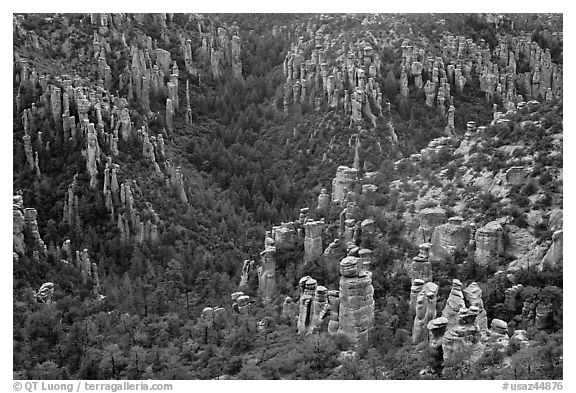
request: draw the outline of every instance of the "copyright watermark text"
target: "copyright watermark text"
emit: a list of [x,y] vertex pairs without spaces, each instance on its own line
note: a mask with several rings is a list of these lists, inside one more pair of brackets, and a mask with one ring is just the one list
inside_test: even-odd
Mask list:
[[13,390],[17,392],[23,391],[30,392],[66,392],[70,393],[75,392],[109,392],[152,391],[172,391],[174,386],[170,383],[132,382],[93,382],[95,381],[61,382],[33,381],[28,381],[24,382],[13,382]]
[[540,391],[538,390],[546,391],[563,390],[563,385],[561,381],[559,382],[554,381],[546,382],[506,382],[508,381],[502,383],[502,390],[507,391]]

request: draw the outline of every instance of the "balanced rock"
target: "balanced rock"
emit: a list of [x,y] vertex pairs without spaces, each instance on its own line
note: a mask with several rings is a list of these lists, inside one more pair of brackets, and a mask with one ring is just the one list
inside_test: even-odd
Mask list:
[[412,282],[410,292],[409,310],[414,310],[416,306],[417,298],[419,294],[422,290],[424,286],[425,282],[424,280],[420,279],[414,279]]
[[464,296],[462,292],[462,284],[458,279],[453,279],[452,284],[452,288],[449,296],[447,300],[446,305],[442,312],[443,317],[447,318],[448,322],[447,328],[449,329],[458,324],[458,316],[459,310],[465,306]]
[[428,333],[429,346],[435,356],[442,355],[442,347],[444,335],[445,334],[448,321],[445,317],[439,317],[429,321],[427,325]]
[[419,254],[413,258],[410,271],[410,277],[413,282],[418,279],[428,282],[432,280],[432,266],[429,260],[429,252],[432,245],[431,243],[424,243],[419,245]]
[[508,324],[504,321],[496,318],[491,321],[490,328],[490,334],[487,341],[487,346],[500,349],[503,353],[507,348],[509,343],[508,330]]

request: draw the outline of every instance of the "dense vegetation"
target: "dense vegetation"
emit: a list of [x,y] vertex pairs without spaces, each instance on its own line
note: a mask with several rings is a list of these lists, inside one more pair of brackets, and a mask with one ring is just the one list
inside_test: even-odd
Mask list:
[[[338,279],[324,272],[322,260],[303,268],[301,251],[277,255],[280,292],[272,307],[265,307],[257,300],[249,317],[231,311],[230,293],[236,292],[243,260],[258,258],[266,230],[277,223],[296,219],[300,207],[315,207],[320,189],[329,185],[339,165],[351,163],[354,151],[347,143],[353,132],[345,115],[325,108],[317,113],[311,107],[291,108],[287,117],[281,111],[284,78],[281,65],[295,37],[289,35],[308,15],[212,15],[204,24],[237,23],[241,31],[243,81],[226,74],[221,80],[187,75],[178,45],[177,32],[191,28],[189,20],[177,15],[169,25],[170,44],[161,44],[172,53],[180,68],[180,98],[185,97],[185,81],[189,79],[194,123],[186,124],[182,107],[175,115],[175,132],[166,138],[168,156],[181,167],[186,180],[188,204],[181,203],[143,158],[142,149],[136,138],[119,144],[120,155],[113,160],[121,166],[118,180],[136,180],[136,206],[150,202],[162,220],[158,244],[121,244],[116,223],[105,210],[101,189],[91,189],[81,151],[86,142],[80,139],[75,145],[56,140],[38,153],[43,175],[39,178],[27,167],[22,140],[23,126],[15,109],[13,123],[13,189],[23,194],[25,206],[37,208],[40,234],[50,249],[71,238],[75,250],[89,249],[91,259],[98,263],[103,301],[94,297],[92,280],[82,284],[76,268],[59,263],[52,255],[35,263],[30,252],[14,266],[14,377],[20,379],[208,379],[226,376],[241,379],[413,379],[425,366],[437,367],[425,349],[410,344],[410,332],[414,315],[409,313],[410,280],[403,262],[418,251],[405,237],[404,215],[407,207],[389,187],[390,182],[411,175],[408,171],[392,169],[398,153],[382,139],[383,153],[374,160],[375,169],[384,174],[378,189],[384,214],[374,218],[382,237],[373,245],[376,324],[369,345],[359,349],[357,358],[345,352],[353,348],[344,336],[321,334],[303,337],[280,314],[283,295],[296,295],[297,279],[309,273],[327,286],[335,287]],[[513,310],[504,305],[504,291],[509,285],[505,278],[470,264],[444,263],[434,267],[434,280],[441,288],[438,298],[446,300],[452,278],[481,283],[488,317],[509,320],[521,312],[524,299],[549,299],[554,305],[554,325],[547,331],[528,330],[536,344],[525,349],[510,348],[511,367],[502,368],[502,353],[485,353],[479,368],[451,364],[447,378],[561,379],[562,329],[562,270],[526,271],[520,279],[526,287]],[[397,150],[405,157],[418,152],[444,131],[445,119],[424,105],[425,96],[411,86],[408,106],[400,100],[398,87],[400,53],[377,47],[383,54],[384,76],[379,80],[392,111],[379,120],[375,132],[382,133],[391,119],[400,142]],[[530,209],[525,200],[538,188],[561,194],[561,184],[545,177],[548,166],[562,167],[562,155],[550,158],[542,155],[534,163],[531,183],[514,190],[512,206],[501,206],[488,195],[479,194],[473,210],[488,216],[513,215],[519,227]],[[497,149],[502,145],[525,142],[525,154],[552,149],[552,140],[530,128],[513,127],[510,133],[494,127],[486,131],[498,141],[486,146],[474,165],[498,167]],[[486,125],[493,117],[477,82],[455,93],[456,130],[464,130],[469,119]],[[498,28],[474,16],[447,15],[444,29],[495,45],[496,34],[516,31],[507,22]],[[38,70],[71,75],[73,68],[87,76],[95,72],[91,65],[72,62],[68,69],[62,52],[29,49],[15,34],[14,52],[38,57]],[[63,40],[61,21],[57,16],[48,21],[44,15],[25,15],[22,27],[37,34],[44,42]],[[153,117],[144,120],[139,101],[130,102],[132,120],[138,128],[146,121],[154,135],[163,129],[165,95],[150,96]],[[70,44],[74,51],[91,42],[92,28],[87,15],[71,15]],[[61,222],[66,190],[76,174],[80,222],[70,225]],[[561,59],[561,42],[544,33],[541,22],[525,22],[535,41],[550,49],[555,60]],[[198,317],[205,306],[221,306],[227,308],[228,320],[224,325],[205,326]],[[126,41],[143,33],[160,41],[160,30],[148,19],[125,30]],[[433,40],[441,31],[430,16],[405,16]],[[57,284],[53,304],[36,304],[33,293],[47,280]],[[126,49],[116,58],[109,57],[115,91],[130,54]],[[562,108],[551,111],[557,100],[542,109],[547,128],[562,129]],[[25,85],[19,89],[24,109],[38,101],[40,90]],[[56,129],[50,116],[37,117],[34,126],[48,135]],[[358,35],[361,14],[338,22]],[[438,166],[413,169],[432,183]],[[257,281],[252,277],[248,294],[257,297]],[[280,36],[272,37],[273,25],[287,26]],[[340,211],[332,210],[326,220],[333,223]],[[265,331],[258,330],[258,321],[268,321]],[[456,183],[459,176],[455,163],[452,174]],[[539,202],[548,209],[552,199]],[[461,262],[471,256],[459,255]]]

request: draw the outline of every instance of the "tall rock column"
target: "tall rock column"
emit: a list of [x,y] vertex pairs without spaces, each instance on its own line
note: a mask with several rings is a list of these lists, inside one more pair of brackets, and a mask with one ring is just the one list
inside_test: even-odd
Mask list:
[[327,213],[329,209],[330,205],[330,196],[325,188],[322,188],[320,193],[318,197],[318,205],[317,203],[316,211],[322,213]]
[[458,324],[458,314],[459,310],[465,306],[464,296],[462,292],[462,282],[456,279],[453,279],[451,292],[447,300],[446,305],[442,313],[443,317],[447,318],[448,322],[447,328],[449,329],[454,326]]
[[97,135],[93,123],[90,123],[88,127],[86,150],[86,163],[87,171],[90,176],[90,187],[94,189],[97,185],[97,178],[98,172],[97,165],[100,161],[100,148],[98,144]]
[[434,106],[434,101],[436,93],[436,91],[435,84],[431,83],[429,79],[425,84],[424,89],[426,96],[426,104],[429,108]]
[[46,255],[47,253],[47,248],[40,236],[37,221],[37,213],[36,209],[32,208],[24,208],[24,218],[26,227],[28,228],[32,236],[35,248],[43,254]]
[[174,106],[172,101],[169,97],[166,101],[166,128],[169,133],[172,134],[174,130],[173,120],[174,116]]
[[356,344],[368,341],[369,335],[369,331],[373,324],[374,320],[374,301],[373,296],[374,290],[372,284],[372,273],[368,271],[364,271],[359,265],[359,258],[350,256],[343,259],[340,263],[340,267],[341,277],[339,285],[340,295],[339,320],[339,325],[338,332],[346,335]]
[[435,319],[437,313],[436,309],[438,286],[431,282],[427,282],[418,295],[416,303],[416,315],[415,315],[412,333],[412,343],[417,344],[425,340],[428,335],[426,327],[431,320]]
[[261,264],[258,268],[259,288],[264,302],[269,304],[276,293],[276,282],[275,271],[276,263],[275,259],[276,247],[269,247],[260,253],[261,259]]
[[13,197],[13,252],[22,257],[25,253],[24,235],[23,233],[25,222],[24,216],[22,212],[23,208],[22,196],[18,195]]
[[339,327],[339,319],[340,295],[339,291],[334,290],[330,290],[328,293],[328,303],[330,306],[330,320],[328,324],[328,334],[337,334]]
[[301,294],[299,301],[299,313],[297,325],[298,333],[301,334],[306,333],[306,332],[312,321],[313,315],[313,310],[312,306],[317,285],[317,281],[309,276],[305,276],[300,279],[299,283]]
[[324,228],[324,221],[309,221],[304,224],[305,233],[304,246],[304,262],[308,263],[313,261],[323,254],[322,235]]
[[411,273],[410,271],[411,280],[420,279],[424,281],[424,282],[428,282],[432,280],[432,268],[431,264],[429,260],[429,251],[432,243],[424,243],[419,245],[419,254],[413,258],[413,261],[411,265]]
[[254,266],[255,262],[250,260],[244,260],[242,267],[241,280],[239,286],[240,290],[245,290],[247,287],[250,275],[251,272],[254,271]]

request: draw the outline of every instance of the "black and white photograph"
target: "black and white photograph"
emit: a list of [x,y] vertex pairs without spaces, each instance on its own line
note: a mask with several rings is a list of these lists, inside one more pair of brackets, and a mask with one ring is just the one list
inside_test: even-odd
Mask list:
[[124,390],[194,391],[173,388],[171,380],[370,380],[378,391],[403,391],[393,381],[414,381],[414,391],[437,392],[429,381],[493,381],[487,391],[575,389],[565,383],[563,328],[563,74],[564,13],[522,13],[518,6],[515,13],[481,12],[457,13],[256,13],[12,13],[12,151],[13,179],[12,332],[6,333],[13,379],[5,391],[93,391],[122,385]]

